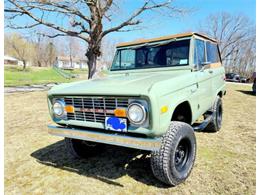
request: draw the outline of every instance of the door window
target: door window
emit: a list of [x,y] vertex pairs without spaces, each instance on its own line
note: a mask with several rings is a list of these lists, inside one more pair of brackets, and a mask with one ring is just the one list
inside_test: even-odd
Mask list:
[[195,39],[194,57],[194,61],[195,65],[197,65],[199,69],[201,68],[203,63],[206,61],[205,54],[205,42],[201,40],[197,39]]

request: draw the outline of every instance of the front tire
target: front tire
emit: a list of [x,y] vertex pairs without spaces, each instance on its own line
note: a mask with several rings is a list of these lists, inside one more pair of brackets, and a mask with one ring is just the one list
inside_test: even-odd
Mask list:
[[193,167],[196,155],[196,140],[193,128],[187,123],[174,121],[170,125],[165,135],[163,136],[161,146],[159,150],[152,152],[151,161],[151,165],[154,176],[158,179],[164,183],[169,185],[174,186],[186,180],[190,173]]
[[87,158],[99,153],[100,152],[101,152],[104,145],[98,143],[90,142],[82,140],[67,138],[65,138],[65,142],[66,148],[71,155],[75,158]]

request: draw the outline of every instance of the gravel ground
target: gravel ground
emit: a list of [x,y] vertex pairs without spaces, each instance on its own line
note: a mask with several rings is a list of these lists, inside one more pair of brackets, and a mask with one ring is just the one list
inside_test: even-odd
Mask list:
[[251,86],[245,85],[227,85],[227,94],[224,98],[224,118],[222,130],[217,133],[196,133],[198,147],[195,165],[189,178],[182,184],[175,187],[168,187],[162,184],[154,178],[151,172],[149,161],[149,155],[137,150],[109,146],[101,153],[87,160],[76,160],[71,157],[64,148],[64,139],[48,135],[46,125],[51,122],[48,113],[46,98],[46,91],[13,93],[5,94],[5,190],[5,194],[129,194],[233,194],[255,194],[255,156],[256,130],[255,121],[256,103],[255,96],[251,95]]

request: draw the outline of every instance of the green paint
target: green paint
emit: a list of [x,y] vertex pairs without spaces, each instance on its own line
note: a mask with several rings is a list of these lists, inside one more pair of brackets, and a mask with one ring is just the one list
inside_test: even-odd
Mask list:
[[[178,105],[185,101],[189,103],[192,113],[192,124],[205,112],[210,109],[218,93],[225,91],[224,68],[222,67],[200,70],[195,67],[194,57],[195,47],[195,38],[205,40],[197,35],[190,36],[190,42],[189,65],[186,66],[142,69],[115,71],[109,71],[106,78],[94,79],[64,84],[53,87],[48,93],[50,100],[53,96],[74,95],[91,95],[106,96],[119,96],[136,97],[146,99],[149,103],[149,128],[137,127],[139,128],[129,129],[129,132],[141,133],[152,137],[155,136],[160,136],[165,133],[170,123],[173,112]],[[89,127],[100,128],[104,128],[103,124],[90,122],[85,122],[73,121],[68,124]],[[168,106],[168,112],[161,114],[160,112],[161,106]],[[61,124],[66,124],[68,121],[60,121]]]

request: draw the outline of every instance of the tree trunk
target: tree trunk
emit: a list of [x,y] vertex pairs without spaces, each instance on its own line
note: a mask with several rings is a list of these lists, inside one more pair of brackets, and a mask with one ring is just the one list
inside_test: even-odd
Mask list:
[[38,67],[41,67],[42,66],[40,61],[37,61]]
[[23,64],[23,70],[25,70],[26,66],[26,61],[24,60],[22,60]]
[[70,57],[70,68],[73,68],[72,58],[71,53],[69,57]]
[[100,43],[91,43],[93,44],[89,44],[89,46],[87,50],[86,54],[85,54],[88,60],[87,65],[88,63],[88,79],[91,79],[95,73],[96,69],[97,62],[97,58],[101,55],[101,47]]
[[93,76],[96,70],[96,65],[97,55],[92,52],[93,51],[88,50],[86,54],[86,56],[88,60],[87,64],[88,66],[88,79],[91,79]]

